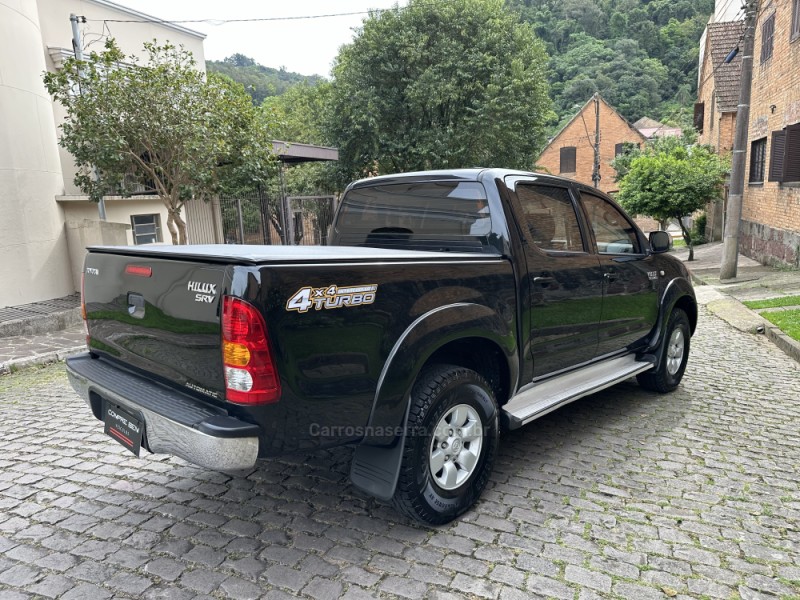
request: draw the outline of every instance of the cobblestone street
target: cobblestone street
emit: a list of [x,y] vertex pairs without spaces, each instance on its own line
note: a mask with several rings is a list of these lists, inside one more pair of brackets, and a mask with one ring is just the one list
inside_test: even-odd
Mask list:
[[23,370],[0,378],[0,598],[200,598],[365,597],[630,599],[697,598],[800,598],[800,367],[764,338],[740,332],[703,310],[686,377],[676,393],[658,397],[629,382],[579,401],[504,437],[494,475],[478,506],[453,524],[432,530],[418,526],[348,485],[350,448],[261,463],[252,473],[234,476],[200,470],[178,460],[146,455],[138,460],[103,434],[102,425],[69,387],[61,364]]

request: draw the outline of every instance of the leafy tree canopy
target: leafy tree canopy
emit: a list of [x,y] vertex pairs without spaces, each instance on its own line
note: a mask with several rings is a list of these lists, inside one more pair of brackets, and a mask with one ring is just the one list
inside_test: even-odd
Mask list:
[[499,165],[529,168],[545,139],[545,125],[553,119],[546,80],[547,54],[529,24],[523,24],[504,7],[502,0],[451,0],[447,1],[411,0],[406,8],[375,13],[365,20],[352,43],[342,48],[334,64],[331,97],[326,118],[328,139],[339,148],[343,179],[374,173],[479,165]]
[[718,156],[710,146],[688,145],[686,139],[677,137],[658,138],[648,143],[641,152],[633,149],[616,160],[613,165],[620,175],[617,199],[624,208],[633,214],[649,216],[663,222],[675,218],[681,226],[684,238],[690,250],[689,260],[693,260],[693,247],[691,235],[681,219],[686,216],[704,208],[707,203],[719,199],[729,167],[728,160]]
[[[262,105],[262,110],[270,114],[269,119],[275,122],[274,134],[276,139],[287,141],[326,146],[332,145],[326,135],[325,123],[331,92],[331,82],[322,81],[315,84],[305,82],[289,87],[282,95],[267,98]],[[327,162],[313,162],[286,167],[284,175],[284,188],[288,196],[300,196],[315,195],[321,192],[330,192],[337,189],[335,165]],[[277,181],[273,181],[269,197],[278,197]]]
[[72,154],[78,168],[74,182],[95,201],[106,195],[129,195],[143,186],[150,188],[161,198],[168,212],[168,227],[174,243],[186,244],[186,228],[180,212],[185,203],[246,182],[266,180],[273,166],[268,114],[257,111],[242,87],[226,77],[197,70],[190,52],[172,45],[145,44],[145,61],[123,54],[110,38],[102,53],[92,53],[85,61],[68,58],[59,72],[45,74],[44,79],[48,92],[66,108],[67,116],[61,127],[60,144]]

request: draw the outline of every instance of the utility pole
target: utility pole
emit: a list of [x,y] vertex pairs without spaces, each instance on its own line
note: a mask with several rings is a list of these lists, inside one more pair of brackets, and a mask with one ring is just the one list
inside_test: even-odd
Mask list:
[[594,98],[596,118],[595,138],[594,149],[594,162],[592,178],[595,188],[599,188],[599,183],[601,179],[600,170],[600,105],[598,93],[594,93]]
[[758,0],[746,0],[745,8],[746,12],[741,73],[741,83],[736,122],[730,188],[726,213],[723,241],[723,254],[720,269],[720,279],[732,279],[737,277],[740,226],[744,185],[750,109],[752,77],[754,40]]
[[[72,38],[72,45],[76,60],[83,62],[84,59],[78,24],[87,22],[85,16],[76,16],[73,12],[70,17],[73,40]],[[101,221],[107,221],[104,199],[101,197],[98,203],[98,213]],[[83,76],[83,70],[81,67],[78,74],[79,76],[79,91],[80,89],[80,80]],[[93,168],[93,175],[95,180],[98,180],[97,168]]]

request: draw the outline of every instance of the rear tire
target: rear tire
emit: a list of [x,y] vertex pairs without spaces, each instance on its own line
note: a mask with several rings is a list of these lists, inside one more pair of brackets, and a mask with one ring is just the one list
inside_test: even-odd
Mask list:
[[690,325],[686,312],[679,308],[675,308],[670,315],[663,343],[667,346],[662,349],[660,361],[653,370],[636,375],[640,386],[648,390],[664,393],[674,390],[679,384],[684,374],[688,359],[690,347]]
[[424,369],[413,386],[400,474],[393,501],[394,507],[404,514],[425,524],[438,525],[447,523],[466,511],[476,502],[489,480],[497,450],[499,426],[496,401],[489,385],[479,374],[467,368],[444,365]]

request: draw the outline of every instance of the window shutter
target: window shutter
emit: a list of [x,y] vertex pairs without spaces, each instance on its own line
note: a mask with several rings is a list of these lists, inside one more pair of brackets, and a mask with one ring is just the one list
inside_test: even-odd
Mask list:
[[576,147],[562,147],[560,150],[560,173],[572,173],[576,172]]
[[784,163],[783,167],[784,173],[783,181],[788,182],[795,182],[800,181],[800,124],[796,124],[785,129],[785,140]]
[[701,134],[703,133],[704,119],[704,102],[694,104],[694,115],[693,124],[695,129]]
[[760,61],[762,64],[771,58],[773,54],[775,20],[775,13],[765,20],[762,26],[761,47],[761,52]]
[[784,169],[784,160],[786,133],[783,131],[773,131],[772,136],[769,170],[769,181],[774,181],[779,182],[783,181]]

